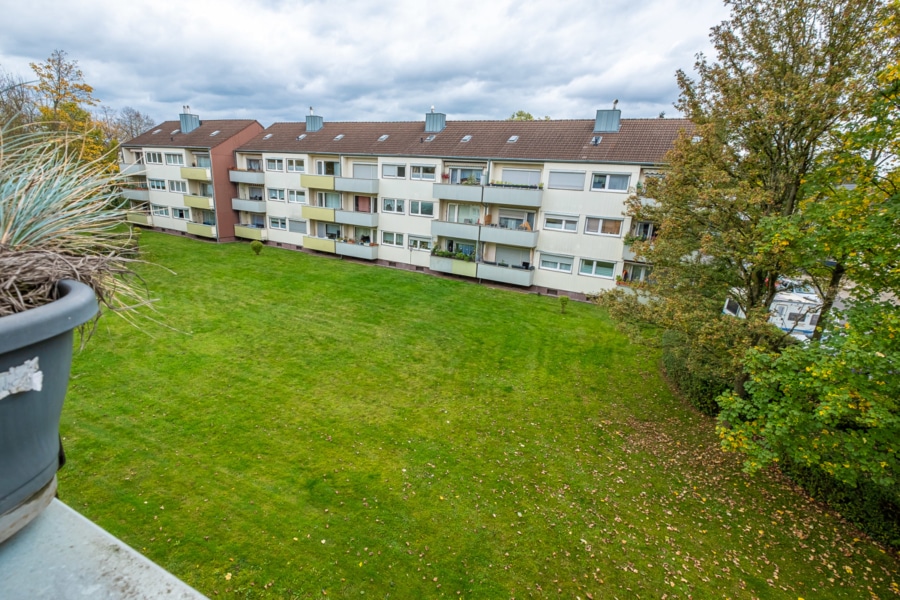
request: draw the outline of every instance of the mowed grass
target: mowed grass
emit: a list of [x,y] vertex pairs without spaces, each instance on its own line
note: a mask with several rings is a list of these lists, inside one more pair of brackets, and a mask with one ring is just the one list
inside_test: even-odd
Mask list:
[[159,318],[170,328],[146,324],[144,333],[108,314],[84,351],[77,353],[62,425],[69,462],[60,474],[60,498],[197,589],[212,597],[524,598],[529,597],[632,598],[887,598],[897,593],[895,557],[771,473],[753,479],[741,473],[738,459],[719,452],[712,422],[670,395],[652,351],[629,344],[596,306],[571,302],[563,315],[557,299],[270,248],[255,257],[246,244],[213,245],[145,231],[141,242],[146,258],[175,272],[147,265],[140,270],[158,297]]

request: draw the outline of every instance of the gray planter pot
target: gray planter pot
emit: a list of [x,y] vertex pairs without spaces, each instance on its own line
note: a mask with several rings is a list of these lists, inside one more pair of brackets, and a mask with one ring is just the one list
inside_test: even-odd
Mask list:
[[[36,497],[53,496],[47,489],[54,483],[60,455],[59,421],[69,378],[73,346],[73,330],[93,317],[99,309],[94,293],[88,285],[66,280],[59,283],[60,298],[52,303],[17,314],[0,318],[0,543],[14,533],[42,510],[43,506],[34,506]],[[22,508],[31,505],[23,516]]]

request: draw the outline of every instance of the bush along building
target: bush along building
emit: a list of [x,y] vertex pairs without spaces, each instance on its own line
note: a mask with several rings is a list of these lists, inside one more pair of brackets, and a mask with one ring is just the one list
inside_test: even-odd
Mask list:
[[[598,110],[595,119],[543,121],[448,121],[443,113],[428,112],[423,122],[330,122],[312,113],[299,123],[277,123],[264,130],[254,121],[210,121],[185,134],[177,122],[167,122],[123,145],[123,169],[143,168],[138,183],[147,185],[146,196],[131,199],[141,202],[129,220],[157,228],[227,241],[236,238],[342,256],[398,268],[449,274],[478,281],[499,283],[548,294],[562,293],[579,298],[616,286],[616,279],[645,280],[650,267],[635,260],[625,241],[652,235],[651,223],[633,223],[624,214],[626,199],[663,168],[665,154],[690,123],[682,119],[621,119],[619,110]],[[189,179],[194,160],[226,146],[233,152],[224,181],[214,173],[206,179]],[[185,162],[185,166],[169,164],[171,153]],[[213,148],[208,140],[227,135]]]

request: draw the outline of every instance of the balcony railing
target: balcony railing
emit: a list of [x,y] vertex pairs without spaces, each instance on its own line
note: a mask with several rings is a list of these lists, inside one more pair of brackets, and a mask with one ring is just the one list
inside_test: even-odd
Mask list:
[[211,181],[211,173],[209,168],[199,167],[181,167],[181,177],[188,180]]
[[306,188],[330,191],[335,190],[335,177],[328,175],[318,175],[302,174],[300,178],[301,180],[301,186]]
[[216,238],[216,227],[212,225],[208,225],[190,222],[187,223],[187,232],[194,235],[211,238]]
[[468,202],[482,202],[483,187],[477,183],[472,185],[464,184],[434,183],[432,193],[434,198],[449,200],[456,200]]
[[460,223],[454,222],[433,220],[431,224],[431,230],[432,236],[438,236],[453,237],[474,240],[478,240],[479,225],[476,223]]
[[232,198],[232,209],[234,210],[260,214],[264,214],[266,211],[266,203],[261,200],[254,200],[238,198]]
[[477,264],[477,278],[526,287],[530,287],[533,283],[534,275],[534,267],[530,266],[527,268],[501,265],[483,262]]
[[248,225],[234,225],[235,236],[240,238],[247,239],[264,241],[267,240],[267,231],[265,228]]
[[371,213],[354,211],[334,210],[334,222],[344,224],[373,228],[378,226],[378,213]]
[[126,214],[126,221],[130,223],[148,226],[152,226],[152,216],[148,213],[137,211],[128,211]]
[[301,208],[301,213],[304,219],[335,223],[335,209],[329,208],[311,206],[307,205],[303,205]]
[[373,179],[349,178],[339,177],[334,177],[334,190],[337,191],[364,194],[377,195],[379,188],[379,179]]
[[429,267],[431,270],[441,272],[470,277],[476,277],[477,273],[477,263],[453,258],[432,255],[430,258]]
[[133,176],[140,175],[144,175],[146,172],[146,166],[143,164],[135,163],[131,163],[119,162],[119,168],[120,174],[125,175],[129,175]]
[[213,210],[213,199],[209,197],[186,194],[183,197],[184,206],[206,210]]
[[489,224],[488,226],[482,226],[480,232],[480,240],[483,242],[491,242],[506,245],[533,248],[537,247],[538,232],[536,231],[517,229],[511,229]]
[[145,202],[149,201],[149,190],[145,188],[123,188],[122,193],[123,197],[130,200],[140,201]]
[[306,236],[303,244],[304,248],[315,250],[322,252],[332,253],[336,253],[336,241],[332,239],[321,238]]
[[229,171],[229,178],[232,183],[242,183],[256,185],[264,185],[265,181],[265,174],[261,171],[257,171],[233,169]]
[[483,195],[483,201],[486,203],[520,207],[537,208],[541,206],[542,201],[543,189],[529,186],[517,186],[497,184],[493,184],[484,188]]
[[336,253],[340,255],[349,256],[366,260],[375,260],[378,256],[378,244],[361,244],[337,241],[336,246]]

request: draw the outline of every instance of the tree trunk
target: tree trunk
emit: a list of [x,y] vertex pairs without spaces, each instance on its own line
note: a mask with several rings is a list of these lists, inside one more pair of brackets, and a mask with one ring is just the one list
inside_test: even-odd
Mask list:
[[811,339],[817,341],[821,339],[823,333],[823,329],[819,324],[823,323],[829,314],[840,290],[840,286],[845,270],[844,266],[842,262],[838,262],[833,271],[827,288],[825,292],[819,320]]

